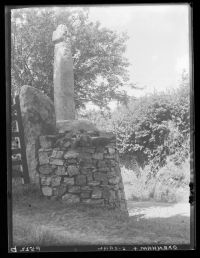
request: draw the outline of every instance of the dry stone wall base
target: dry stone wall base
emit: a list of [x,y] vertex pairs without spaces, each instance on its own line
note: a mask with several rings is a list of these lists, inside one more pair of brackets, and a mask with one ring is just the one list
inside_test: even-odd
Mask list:
[[60,134],[42,136],[39,138],[40,142],[40,148],[38,151],[39,162],[38,169],[40,180],[40,185],[43,195],[53,199],[61,199],[65,204],[76,203],[82,203],[86,204],[108,206],[117,208],[126,211],[127,209],[122,179],[118,159],[118,153],[115,144],[115,138],[112,136],[104,134],[104,136],[95,137],[91,136],[87,133],[79,135],[74,135],[70,138],[67,133],[58,133]]

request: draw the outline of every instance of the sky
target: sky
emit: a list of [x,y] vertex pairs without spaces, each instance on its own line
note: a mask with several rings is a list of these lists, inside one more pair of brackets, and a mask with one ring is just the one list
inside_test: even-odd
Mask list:
[[165,5],[124,5],[96,6],[90,7],[90,19],[93,21],[100,21],[103,27],[107,27],[120,33],[123,32],[127,32],[129,39],[127,42],[127,49],[125,55],[128,58],[131,65],[129,68],[131,82],[135,83],[140,87],[144,87],[143,90],[127,90],[128,94],[138,97],[149,92],[158,91],[175,88],[179,85],[180,76],[183,70],[189,71],[189,5],[185,4],[179,5]]
[[[189,63],[190,59],[189,42],[190,37],[189,30],[189,16],[190,8],[188,4],[171,4],[129,5],[125,5],[99,5],[89,6],[89,19],[93,21],[100,21],[102,27],[107,27],[119,33],[126,32],[129,37],[125,54],[131,64],[129,68],[130,80],[129,81],[144,89],[140,90],[131,90],[128,88],[124,88],[127,92],[128,95],[138,97],[156,91],[164,91],[168,89],[178,88],[180,82],[181,74],[184,69],[189,72]],[[115,107],[117,103],[113,102],[110,104],[111,110]],[[87,106],[89,109],[94,107],[90,102]]]

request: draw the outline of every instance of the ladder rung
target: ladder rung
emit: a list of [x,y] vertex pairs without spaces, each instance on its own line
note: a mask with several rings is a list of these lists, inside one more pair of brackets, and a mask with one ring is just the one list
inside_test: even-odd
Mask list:
[[12,120],[17,120],[17,114],[12,114]]
[[15,148],[17,149],[12,149],[12,155],[15,154],[17,154],[21,153],[21,148]]
[[12,165],[22,165],[22,161],[20,160],[12,160]]
[[17,175],[23,177],[23,171],[20,171],[13,168],[12,170],[12,174]]
[[18,129],[18,132],[12,132],[12,137],[15,138],[15,137],[20,139],[18,141],[14,141],[17,143],[20,143],[20,146],[14,145],[14,142],[13,143],[13,147],[15,147],[16,148],[12,149],[12,153],[13,155],[17,154],[21,154],[21,160],[14,160],[14,157],[12,160],[12,164],[13,166],[17,165],[21,165],[22,167],[23,173],[23,177],[24,184],[29,184],[30,182],[28,170],[28,167],[26,153],[26,147],[24,141],[24,136],[23,123],[21,113],[19,96],[18,94],[15,98],[15,100],[12,106],[12,117],[13,121],[16,121],[16,125]]
[[12,132],[12,137],[19,137],[20,136],[19,132]]

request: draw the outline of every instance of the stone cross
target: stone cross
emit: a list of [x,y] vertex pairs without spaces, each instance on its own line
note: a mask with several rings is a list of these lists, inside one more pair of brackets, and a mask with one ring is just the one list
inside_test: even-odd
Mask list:
[[56,124],[64,120],[75,120],[75,113],[74,90],[74,84],[73,65],[70,42],[67,38],[68,36],[67,26],[60,24],[57,28],[53,33],[52,40],[55,44],[54,53],[54,102],[56,118]]

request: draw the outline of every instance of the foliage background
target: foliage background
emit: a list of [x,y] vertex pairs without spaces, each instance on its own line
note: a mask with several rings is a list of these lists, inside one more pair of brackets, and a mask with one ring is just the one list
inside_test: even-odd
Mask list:
[[[129,65],[128,60],[123,55],[126,49],[126,42],[128,38],[126,34],[119,34],[109,29],[101,27],[99,22],[94,23],[88,20],[89,8],[75,9],[64,8],[60,9],[50,8],[27,8],[12,10],[11,29],[11,63],[12,95],[18,92],[23,85],[30,85],[39,89],[53,99],[53,52],[52,33],[60,23],[67,25],[70,36],[74,68],[75,94],[76,109],[80,118],[86,118],[90,120],[100,129],[114,132],[117,138],[117,147],[120,153],[121,163],[125,168],[131,170],[137,180],[137,191],[140,187],[140,198],[146,190],[148,196],[163,199],[174,199],[170,197],[166,197],[172,184],[161,188],[156,186],[158,179],[169,177],[163,181],[163,185],[170,179],[180,182],[177,187],[189,184],[189,157],[191,152],[190,147],[190,105],[190,89],[188,73],[183,72],[179,88],[173,91],[154,93],[138,98],[129,98],[123,88],[125,86],[135,87],[130,83],[127,69]],[[90,101],[100,107],[99,111],[92,110],[90,111],[84,110],[85,104]],[[108,109],[108,105],[111,100],[118,100],[118,108],[112,112]]]
[[189,194],[190,157],[191,153],[190,144],[191,140],[190,129],[190,91],[189,78],[187,73],[183,72],[179,88],[173,91],[154,93],[135,99],[130,100],[127,106],[120,105],[114,112],[102,112],[92,111],[82,115],[91,120],[99,129],[111,131],[116,134],[117,140],[117,146],[120,153],[122,169],[124,175],[125,181],[128,176],[128,171],[132,171],[133,176],[135,181],[132,186],[133,192],[133,197],[137,199],[145,199],[152,198],[164,201],[179,201],[182,197],[185,201]]
[[119,34],[109,29],[100,26],[98,22],[94,23],[88,20],[89,8],[64,8],[28,8],[12,10],[11,29],[11,58],[12,94],[19,91],[23,85],[29,85],[40,89],[53,100],[53,64],[54,46],[52,42],[52,34],[59,24],[64,24],[67,26],[70,38],[72,55],[74,67],[75,97],[76,108],[84,107],[86,102],[90,101],[100,107],[107,107],[110,100],[115,99],[124,103],[127,101],[127,95],[123,88],[124,85],[129,85],[129,75],[127,71],[128,61],[123,55],[126,49],[126,42],[128,38],[125,33]]

